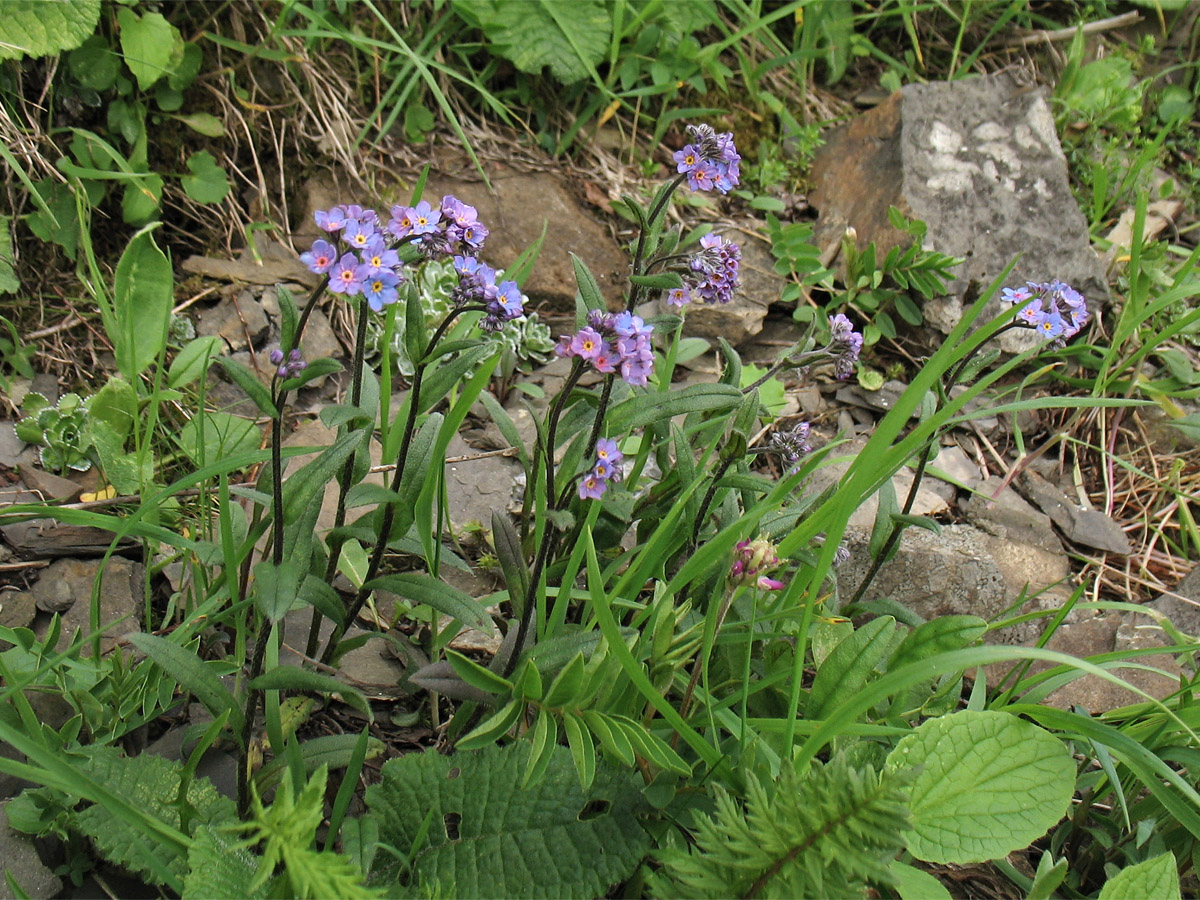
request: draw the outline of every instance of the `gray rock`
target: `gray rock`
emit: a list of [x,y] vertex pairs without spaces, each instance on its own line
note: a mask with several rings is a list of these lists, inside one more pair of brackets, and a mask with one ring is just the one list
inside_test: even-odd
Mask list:
[[217,280],[259,285],[272,285],[282,282],[296,282],[313,288],[320,282],[320,277],[311,272],[289,250],[287,259],[274,254],[255,261],[252,255],[244,253],[238,260],[193,256],[183,261],[182,268],[186,272]]
[[36,448],[23,442],[14,432],[15,421],[9,420],[0,420],[0,465],[9,468],[32,465],[37,458],[38,452]]
[[[518,462],[503,456],[490,456],[446,464],[446,484],[449,504],[448,513],[451,525],[457,530],[474,521],[490,527],[492,510],[507,510],[516,477],[522,471]],[[476,457],[480,452],[466,443],[460,436],[456,435],[449,443],[447,457]]]
[[[947,615],[970,614],[991,620],[1008,610],[1023,591],[1026,596],[1040,594],[1022,610],[1051,609],[1061,604],[1067,594],[1058,585],[1070,576],[1065,555],[999,538],[967,525],[949,525],[938,534],[917,527],[905,530],[896,556],[881,569],[864,599],[886,597],[899,602],[926,620]],[[840,599],[849,600],[872,565],[868,550],[869,530],[848,531],[845,539],[851,558],[836,571]],[[1036,639],[1041,627],[1038,623],[1028,623],[988,636],[995,643],[1027,644]]]
[[[32,593],[16,590],[0,591],[0,625],[10,628],[16,628],[29,627],[37,613],[36,599]],[[5,647],[10,646],[5,643]]]
[[[114,555],[105,563],[100,560],[60,559],[44,570],[31,591],[40,610],[59,613],[62,617],[62,632],[57,646],[60,650],[67,646],[75,629],[80,629],[85,636],[91,633],[90,610],[93,585],[103,566],[99,596],[99,621],[101,629],[114,625],[103,634],[100,643],[102,652],[109,650],[126,634],[140,630],[141,617],[144,611],[144,578],[142,565]],[[90,656],[93,648],[85,641],[81,655]]]
[[[830,247],[850,225],[856,229],[860,246],[874,240],[880,258],[890,247],[907,242],[907,236],[891,227],[886,214],[890,205],[928,224],[926,247],[966,259],[947,286],[947,296],[925,305],[926,320],[947,334],[962,315],[961,296],[970,279],[988,285],[1018,254],[1020,258],[1008,282],[1066,280],[1097,304],[1109,298],[1103,269],[1091,248],[1086,224],[1069,189],[1066,165],[1043,88],[1028,89],[1007,73],[952,82],[908,85],[880,105],[830,133],[814,159],[811,203],[820,210],[817,238],[821,247]],[[1028,346],[1033,333],[1017,330],[1003,334],[1000,345],[1011,352]],[[991,301],[985,319],[1002,310],[998,300]]]
[[1000,478],[993,476],[977,486],[978,493],[974,493],[961,505],[964,516],[972,524],[1000,538],[1039,547],[1051,552],[1062,553],[1063,548],[1053,529],[1049,516],[1039,511],[1008,487],[996,493],[1002,483]]
[[[1163,630],[1148,616],[1131,613],[1105,612],[1092,618],[1060,625],[1046,647],[1081,658],[1103,653],[1131,650],[1148,650],[1172,645]],[[1144,701],[1141,695],[1089,673],[1056,690],[1047,697],[1046,703],[1061,708],[1079,706],[1091,712],[1101,712]],[[1110,668],[1111,673],[1159,700],[1178,691],[1183,671],[1174,655],[1166,652],[1126,659],[1120,668]],[[1042,670],[1048,666],[1040,663],[1030,668],[1032,673]]]
[[83,485],[72,479],[60,476],[31,465],[25,464],[19,469],[21,478],[30,491],[36,492],[41,500],[71,502],[77,499],[84,489]]
[[[9,826],[6,812],[7,802],[0,803],[0,863],[23,893],[34,900],[42,900],[56,896],[62,888],[62,882],[41,860],[31,836],[14,830]],[[0,900],[13,900],[17,895],[9,887],[6,879],[0,879]]]
[[1131,548],[1128,538],[1115,520],[1100,511],[1081,507],[1074,503],[1064,494],[1035,472],[1025,469],[1016,480],[1016,485],[1029,501],[1046,513],[1068,540],[1090,547],[1122,555],[1129,555]]
[[1200,566],[1197,566],[1177,584],[1173,590],[1162,594],[1149,604],[1154,610],[1168,617],[1178,629],[1192,635],[1200,635]]
[[257,346],[267,335],[269,324],[261,303],[251,290],[243,290],[200,312],[196,326],[197,334],[201,336],[217,335],[222,338],[231,350],[238,351]]
[[[819,493],[840,480],[855,457],[866,445],[868,437],[859,436],[834,448],[827,459],[832,462],[816,470],[809,478],[804,489],[806,493]],[[954,488],[931,479],[924,479],[919,488],[911,511],[912,515],[925,516],[947,511],[949,507],[948,501],[954,496]],[[848,528],[869,533],[875,520],[878,508],[877,493],[856,509],[849,519]],[[898,505],[902,508],[913,481],[913,472],[903,467],[892,479]]]

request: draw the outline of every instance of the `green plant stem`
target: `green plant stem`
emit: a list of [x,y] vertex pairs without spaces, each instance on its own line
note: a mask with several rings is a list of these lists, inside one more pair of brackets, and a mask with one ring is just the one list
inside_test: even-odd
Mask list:
[[305,329],[308,320],[317,302],[323,294],[329,283],[329,278],[326,274],[313,290],[300,315],[293,338],[293,347],[281,348],[285,354],[299,345],[301,337]]
[[[513,651],[504,665],[502,677],[508,677],[515,670],[521,651],[528,636],[530,625],[536,612],[539,582],[557,533],[553,523],[548,517],[545,526],[532,569]],[[551,408],[547,424],[547,444],[544,451],[546,478],[546,495],[552,509],[556,511],[564,507],[568,496],[565,491],[563,497],[556,497],[554,491],[554,451],[558,421],[562,414],[566,400],[582,373],[582,362],[576,359],[564,385]]]
[[[248,689],[245,703],[243,728],[238,748],[237,797],[238,816],[245,818],[248,813],[250,803],[249,788],[249,752],[255,714],[262,690]],[[252,681],[261,674],[272,623],[264,617],[255,637],[253,654],[248,681]]]
[[[644,268],[646,244],[648,234],[647,229],[653,227],[653,223],[663,211],[675,192],[687,179],[686,173],[681,173],[674,180],[668,190],[664,191],[658,202],[652,207],[646,220],[647,228],[640,231],[631,270],[633,275],[640,275],[645,274]],[[640,285],[633,284],[625,307],[627,311],[633,311],[641,300],[643,289]]]
[[695,521],[691,538],[691,545],[693,550],[698,542],[701,529],[709,508],[715,496],[718,481],[723,477],[733,463],[737,461],[737,456],[730,456],[729,458],[721,461],[713,474],[711,482],[702,501]]
[[[871,567],[851,598],[849,605],[858,603],[882,567],[889,558],[902,536],[903,527],[894,522],[892,528],[880,551],[872,563]],[[926,470],[930,450],[941,435],[936,430],[921,448],[913,479],[902,508],[902,514],[906,516],[910,514]],[[981,344],[965,356],[949,374],[944,383],[945,387],[939,391],[938,407],[942,403],[970,362],[983,346]],[[1016,323],[1010,323],[997,331],[995,337],[1014,327],[1018,327]]]
[[[356,454],[352,454],[346,461],[339,476],[337,502],[333,529],[334,533],[330,539],[324,581],[331,585],[337,570],[341,551],[347,538],[336,533],[345,525],[346,513],[345,501],[353,478]],[[355,343],[350,402],[352,406],[359,406],[361,400],[367,324],[369,315],[366,299],[360,299]],[[322,613],[314,606],[312,614],[305,656],[314,657],[318,649],[320,625]]]
[[805,353],[795,360],[786,357],[773,364],[764,375],[751,384],[741,389],[743,394],[747,394],[752,390],[762,386],[770,379],[786,368],[800,368],[818,363],[828,359],[837,358],[827,347],[822,349]]
[[[393,494],[399,491],[405,470],[420,407],[420,394],[424,375],[428,367],[427,358],[453,322],[461,314],[468,311],[487,310],[481,306],[464,306],[451,311],[445,318],[427,344],[421,360],[416,363],[409,400],[409,409],[401,441],[400,450],[390,487]],[[335,650],[345,632],[348,623],[353,622],[372,592],[368,585],[376,576],[380,568],[388,546],[390,532],[395,516],[396,503],[392,501],[385,505],[377,540],[369,560],[363,583],[348,606],[344,622],[336,625],[319,660],[324,665],[330,665]]]

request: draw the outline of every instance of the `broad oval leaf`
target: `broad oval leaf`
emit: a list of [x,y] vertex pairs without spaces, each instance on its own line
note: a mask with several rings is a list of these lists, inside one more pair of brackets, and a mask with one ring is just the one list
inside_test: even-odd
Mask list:
[[1034,842],[1065,815],[1075,788],[1075,766],[1069,751],[1060,740],[1041,728],[1006,712],[966,710],[927,721],[898,743],[886,761],[891,769],[916,768],[911,794],[912,830],[905,834],[909,850],[916,858],[931,862],[961,864],[1001,858]]

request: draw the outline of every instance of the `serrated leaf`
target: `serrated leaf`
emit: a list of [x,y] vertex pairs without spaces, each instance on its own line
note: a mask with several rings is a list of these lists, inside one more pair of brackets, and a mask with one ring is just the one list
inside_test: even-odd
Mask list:
[[187,164],[190,174],[181,178],[181,184],[189,197],[199,203],[206,204],[218,203],[224,200],[231,188],[227,173],[216,161],[209,151],[200,151],[188,157]]
[[[147,754],[131,758],[121,756],[114,747],[92,747],[87,749],[88,759],[83,766],[86,772],[132,803],[147,816],[151,816],[174,828],[180,828],[180,814],[176,802],[179,793],[182,770],[180,763]],[[102,804],[94,804],[73,816],[75,826],[92,840],[105,858],[157,883],[162,883],[157,873],[163,863],[174,875],[183,876],[186,872],[185,855],[169,844],[149,842],[146,834],[117,817]],[[214,825],[236,821],[234,802],[218,792],[206,778],[194,778],[189,784],[186,796],[192,823]]]
[[100,17],[100,0],[73,0],[69,2],[48,3],[43,0],[7,0],[0,16],[0,59],[18,59],[22,57],[40,57],[79,47],[95,30]]
[[1065,815],[1075,788],[1075,768],[1070,752],[1059,739],[1037,726],[1004,712],[966,710],[926,721],[897,744],[886,760],[891,769],[915,769],[911,798],[913,829],[905,834],[909,851],[920,860],[944,863],[970,863],[999,858],[1031,844]]
[[258,860],[238,840],[206,825],[201,825],[192,836],[192,844],[187,855],[188,871],[184,879],[183,900],[203,900],[214,897],[236,897],[256,900],[267,897],[265,884],[255,890],[251,889],[258,867]]
[[[380,840],[395,847],[411,847],[430,811],[432,824],[412,860],[416,882],[427,891],[437,887],[444,896],[593,898],[606,895],[609,889],[632,874],[650,845],[637,817],[645,807],[637,779],[627,772],[602,764],[589,791],[581,789],[567,749],[551,743],[543,778],[528,790],[513,791],[529,761],[530,744],[523,742],[447,757],[432,751],[391,760],[383,767],[381,782],[367,789],[367,803],[380,825]],[[395,878],[397,862],[381,853],[372,875]]]
[[1173,853],[1168,852],[1124,869],[1107,881],[1099,894],[1099,900],[1142,900],[1147,897],[1159,900],[1180,900],[1181,891],[1176,860]]
[[577,0],[570,5],[568,16],[554,16],[545,0],[535,2],[495,4],[481,14],[482,26],[489,40],[491,51],[511,61],[520,71],[536,75],[549,66],[551,75],[563,84],[570,84],[585,79],[607,53],[611,32],[611,18],[604,5],[594,0]]

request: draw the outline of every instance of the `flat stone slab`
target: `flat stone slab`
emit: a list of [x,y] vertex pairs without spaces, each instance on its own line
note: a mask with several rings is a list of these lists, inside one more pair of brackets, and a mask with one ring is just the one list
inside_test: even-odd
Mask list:
[[[888,222],[889,205],[928,225],[925,247],[966,259],[947,286],[947,296],[924,304],[927,322],[948,334],[962,314],[961,296],[970,280],[978,280],[985,288],[1019,254],[1008,284],[1059,279],[1069,282],[1095,304],[1109,299],[1103,269],[1090,244],[1086,223],[1069,188],[1067,169],[1044,89],[1023,85],[1010,73],[952,82],[908,85],[873,110],[830,132],[814,160],[811,202],[820,212],[816,236],[823,249],[840,240],[847,226],[856,230],[860,247],[874,240],[878,258],[909,238]],[[1025,348],[1036,337],[1019,329],[1001,336],[1001,345],[1011,352]],[[998,298],[989,305],[985,318],[1002,311]]]

